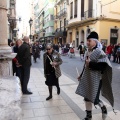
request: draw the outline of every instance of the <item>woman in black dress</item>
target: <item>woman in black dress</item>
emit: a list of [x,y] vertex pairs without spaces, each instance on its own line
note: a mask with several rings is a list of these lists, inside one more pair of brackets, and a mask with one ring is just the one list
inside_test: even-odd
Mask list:
[[60,66],[62,63],[62,59],[60,58],[60,54],[57,52],[53,50],[53,48],[52,44],[47,44],[46,49],[47,50],[44,54],[43,56],[44,60],[43,59],[44,65],[44,74],[46,79],[45,83],[48,87],[49,91],[49,97],[46,98],[46,100],[48,100],[52,98],[52,86],[56,86],[57,88],[57,92],[58,96],[60,94],[60,90],[58,78],[61,76],[61,72],[59,64]]

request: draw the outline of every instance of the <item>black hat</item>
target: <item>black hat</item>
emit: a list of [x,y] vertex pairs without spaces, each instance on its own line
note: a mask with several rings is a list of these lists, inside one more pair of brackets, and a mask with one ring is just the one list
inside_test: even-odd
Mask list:
[[98,40],[99,38],[97,33],[95,32],[91,32],[89,36],[88,35],[87,39],[93,38]]

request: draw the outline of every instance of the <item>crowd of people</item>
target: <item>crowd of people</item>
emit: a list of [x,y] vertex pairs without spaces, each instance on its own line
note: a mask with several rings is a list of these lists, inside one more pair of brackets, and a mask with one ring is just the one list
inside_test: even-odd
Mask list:
[[[120,63],[120,44],[114,46],[112,45],[108,45],[110,46],[106,47],[98,41],[99,37],[97,33],[95,32],[91,32],[89,36],[87,38],[87,47],[85,46],[83,40],[78,47],[80,58],[82,61],[84,59],[85,61],[83,69],[81,73],[78,77],[79,84],[76,90],[76,94],[80,95],[80,96],[84,97],[85,104],[86,110],[86,117],[82,120],[91,120],[92,118],[92,104],[97,105],[101,108],[103,120],[107,117],[107,109],[106,107],[100,98],[100,92],[101,92],[103,96],[107,99],[112,107],[114,107],[114,101],[111,83],[112,83],[112,67],[110,62],[111,56],[112,54],[113,56],[113,62],[115,62]],[[61,75],[61,71],[60,66],[62,63],[62,61],[59,49],[61,46],[61,49],[66,48],[72,51],[74,48],[71,44],[67,44],[63,45],[57,44],[52,45],[51,43],[45,44],[47,45],[42,45],[37,42],[36,42],[32,45],[29,44],[29,39],[26,35],[22,40],[17,40],[15,45],[14,46],[12,45],[13,52],[17,53],[16,57],[13,60],[13,69],[16,74],[20,79],[22,91],[23,94],[27,94],[28,95],[32,94],[32,92],[28,90],[27,86],[29,81],[30,75],[31,59],[31,55],[33,55],[33,59],[35,63],[37,62],[37,58],[40,58],[40,51],[43,50],[44,52],[43,57],[44,75],[46,80],[45,83],[48,87],[49,95],[46,99],[46,100],[50,100],[53,96],[52,91],[53,86],[56,86],[58,96],[60,93],[59,78]]]

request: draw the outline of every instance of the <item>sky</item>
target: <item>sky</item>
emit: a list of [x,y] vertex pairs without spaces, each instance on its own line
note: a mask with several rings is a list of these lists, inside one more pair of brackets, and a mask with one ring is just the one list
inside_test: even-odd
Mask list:
[[29,27],[29,21],[31,14],[30,8],[29,7],[31,0],[16,0],[16,15],[18,19],[20,16],[22,21],[18,24],[19,31],[20,29],[19,33],[21,34],[27,31],[28,31],[27,33],[28,33],[27,35],[29,35]]

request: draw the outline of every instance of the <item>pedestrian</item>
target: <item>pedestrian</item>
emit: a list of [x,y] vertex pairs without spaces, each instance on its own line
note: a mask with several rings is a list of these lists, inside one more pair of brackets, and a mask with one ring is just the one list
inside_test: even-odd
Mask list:
[[112,43],[107,47],[107,53],[109,61],[111,58],[111,57],[113,50],[114,47]]
[[106,46],[104,42],[102,42],[102,49],[106,54]]
[[119,65],[120,63],[120,44],[119,42],[118,47],[116,52],[117,56],[117,61],[116,61]]
[[116,62],[117,60],[117,50],[119,46],[118,44],[115,44],[113,50],[113,62]]
[[29,92],[27,88],[28,82],[29,82],[30,74],[31,60],[30,48],[29,43],[29,37],[25,36],[23,39],[24,43],[23,41],[23,44],[19,47],[17,56],[16,57],[18,61],[18,65],[21,66],[21,80],[20,78],[21,82],[21,85],[23,94],[32,94],[32,92]]
[[[16,76],[18,76],[20,80],[21,79],[21,65],[18,64],[18,60],[16,59]],[[17,45],[19,50],[19,47],[22,45],[22,40],[20,39],[17,40]],[[18,52],[18,51],[17,51]],[[15,58],[16,58],[16,57]]]
[[81,41],[81,43],[78,48],[80,56],[81,61],[83,58],[84,60],[84,55],[86,50],[86,46],[85,46],[83,41]]
[[32,52],[34,61],[36,64],[37,60],[36,62],[37,58],[41,57],[40,56],[40,50],[37,42],[35,42],[32,48]]
[[95,105],[99,105],[100,109],[101,108],[102,113],[102,117],[104,120],[107,116],[107,109],[106,107],[100,99],[99,100],[100,94],[100,90],[103,96],[109,101],[112,107],[114,106],[114,101],[111,84],[112,80],[112,68],[111,64],[106,55],[102,49],[101,44],[98,40],[98,34],[95,32],[91,32],[89,36],[87,38],[87,42],[88,50],[86,54],[86,58],[84,67],[82,73],[78,78],[79,82],[79,84],[76,91],[76,94],[83,96],[84,98],[86,110],[86,118],[85,116],[84,120],[91,120],[92,118],[92,103]]
[[46,45],[46,50],[48,50],[44,53],[43,57],[44,65],[44,75],[46,79],[45,83],[48,87],[49,93],[49,97],[46,98],[46,100],[48,100],[52,98],[52,86],[56,86],[57,88],[57,94],[59,95],[60,93],[59,80],[58,80],[61,75],[60,65],[62,64],[62,60],[59,53],[54,50],[52,44],[50,44],[50,43]]
[[[22,66],[18,65],[18,61],[16,57],[13,59],[13,65],[14,67],[13,72],[13,76],[15,72],[16,74],[16,76],[18,76],[20,80],[21,76],[21,67]],[[19,47],[22,45],[22,40],[20,39],[19,38],[16,42],[16,46],[13,48],[15,53],[19,53],[18,52]]]

